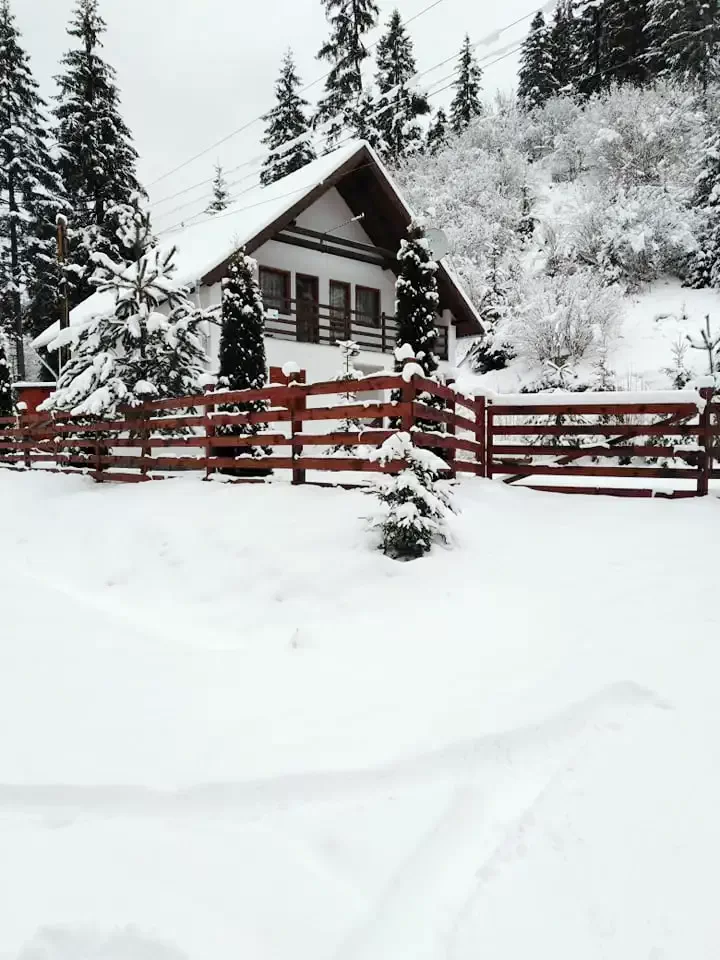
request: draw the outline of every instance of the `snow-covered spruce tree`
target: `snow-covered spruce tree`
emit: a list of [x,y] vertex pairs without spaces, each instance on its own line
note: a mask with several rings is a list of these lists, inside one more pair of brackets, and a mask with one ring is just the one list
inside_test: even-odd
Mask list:
[[705,143],[703,168],[697,184],[693,205],[700,211],[704,221],[697,249],[692,256],[688,276],[686,281],[687,285],[695,288],[714,287],[720,288],[720,128],[711,132]]
[[720,57],[720,0],[649,0],[647,32],[649,39],[648,60],[658,75],[668,74],[698,83],[706,90],[712,78],[717,76]]
[[583,98],[588,98],[597,93],[612,80],[607,69],[607,47],[608,43],[606,18],[607,12],[604,0],[575,0],[575,8],[574,31],[576,59],[576,74],[574,82],[576,92]]
[[550,30],[546,24],[543,13],[539,10],[531,24],[530,33],[523,43],[518,88],[518,99],[525,109],[531,110],[541,105],[556,92],[557,86],[553,72],[552,39]]
[[265,116],[266,130],[262,143],[271,151],[264,163],[260,176],[262,185],[268,185],[301,168],[316,158],[312,144],[310,126],[306,112],[309,104],[299,93],[301,83],[294,60],[292,50],[288,49],[283,60],[280,75],[275,85],[276,106]]
[[62,73],[56,78],[59,88],[55,110],[56,132],[60,155],[60,169],[72,207],[71,227],[73,231],[70,254],[77,276],[72,298],[75,304],[92,293],[91,277],[94,271],[93,253],[100,251],[116,263],[129,259],[116,234],[115,225],[106,217],[110,208],[129,203],[133,194],[141,191],[136,172],[137,153],[133,146],[130,132],[122,118],[114,69],[99,56],[106,25],[99,12],[98,0],[78,0],[67,33],[79,42],[61,60]]
[[550,29],[552,72],[557,92],[573,93],[577,72],[577,62],[578,56],[576,30],[576,23],[573,10],[573,0],[558,0]]
[[383,477],[369,491],[378,497],[381,507],[379,514],[372,518],[372,525],[381,531],[381,546],[385,554],[396,560],[411,560],[419,558],[429,552],[434,542],[448,542],[447,518],[449,513],[454,512],[449,481],[440,479],[440,474],[448,469],[445,462],[429,450],[415,447],[409,433],[398,433],[387,440],[379,450],[372,451],[371,459],[383,464],[395,461],[405,461],[406,467],[394,477]]
[[480,97],[482,71],[476,59],[470,41],[469,35],[466,35],[460,55],[458,65],[458,74],[454,84],[455,93],[451,105],[451,120],[452,128],[455,133],[460,133],[469,126],[473,119],[481,115],[483,111],[483,107]]
[[649,17],[648,0],[605,0],[605,27],[606,37],[604,61],[607,73],[604,79],[604,85],[629,83],[644,84],[649,78],[648,48],[649,44],[648,21]]
[[0,417],[7,417],[13,415],[12,385],[12,381],[9,361],[7,340],[4,334],[0,328]]
[[[264,337],[265,322],[262,295],[255,278],[255,262],[240,250],[230,262],[227,275],[222,281],[222,329],[220,342],[218,390],[260,390],[267,384],[267,367]],[[260,423],[219,425],[217,429],[218,436],[244,437],[255,436],[263,431],[266,425]],[[267,408],[267,402],[255,400],[243,403],[219,404],[218,412],[234,414],[263,413]],[[217,448],[216,454],[225,458],[260,457],[266,452],[263,447],[247,446]],[[241,475],[248,475],[244,469]]]
[[[438,335],[437,324],[437,314],[439,303],[437,279],[438,264],[431,257],[423,225],[416,221],[408,229],[408,238],[402,240],[398,256],[400,266],[396,283],[396,298],[395,305],[397,332],[396,343],[398,349],[410,345],[416,361],[422,368],[426,377],[433,377],[439,366],[434,350]],[[396,369],[402,371],[403,362],[397,360]]]
[[441,106],[437,111],[428,129],[426,139],[425,148],[427,152],[432,154],[443,148],[446,144],[448,140],[448,121],[447,114]]
[[511,311],[511,290],[516,282],[517,243],[513,244],[503,237],[500,230],[496,228],[492,236],[484,261],[486,286],[478,302],[478,306],[485,333],[469,350],[465,359],[475,372],[482,374],[505,368],[515,354],[504,339],[504,327]]
[[0,326],[12,331],[19,377],[25,377],[23,335],[23,296],[26,300],[27,321],[31,329],[47,325],[58,318],[60,284],[54,256],[55,217],[66,208],[61,183],[49,148],[47,124],[43,111],[45,106],[39,94],[8,0],[0,1]]
[[[94,257],[97,268],[94,280],[99,292],[114,294],[114,309],[92,319],[86,326],[63,331],[51,346],[54,350],[70,342],[73,346],[71,357],[61,375],[57,389],[43,405],[42,410],[70,411],[79,416],[114,418],[122,406],[136,406],[149,399],[198,394],[207,361],[198,330],[209,319],[209,311],[196,310],[186,291],[175,283],[175,248],[163,252],[151,246],[137,262],[129,266],[123,262],[113,262],[106,254],[96,253]],[[136,226],[139,241],[150,232],[146,217],[139,216]],[[168,315],[158,311],[162,304]]]
[[226,210],[229,205],[229,192],[223,169],[219,161],[215,166],[215,174],[213,180],[212,189],[213,193],[211,201],[205,211],[209,215],[213,216]]
[[363,38],[376,25],[379,14],[379,8],[375,0],[321,0],[331,27],[331,36],[318,53],[318,59],[328,62],[332,66],[325,82],[324,94],[318,105],[314,125],[324,125],[324,136],[328,149],[332,149],[336,144],[343,130],[353,127],[354,113],[358,109],[363,92],[362,65],[369,55]]
[[384,154],[390,160],[396,162],[408,154],[419,150],[422,145],[423,130],[416,119],[431,112],[426,94],[413,88],[411,82],[417,70],[412,41],[402,21],[399,10],[395,8],[389,19],[386,32],[378,42],[376,56],[376,82],[379,92],[379,101],[382,109],[377,118]]

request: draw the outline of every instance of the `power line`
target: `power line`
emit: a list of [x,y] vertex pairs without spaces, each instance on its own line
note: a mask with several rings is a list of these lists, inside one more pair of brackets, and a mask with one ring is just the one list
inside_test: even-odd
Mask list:
[[[152,187],[188,166],[205,155],[212,150],[223,145],[231,139],[245,131],[265,117],[269,111],[266,110],[210,146],[154,180],[147,187]],[[322,76],[317,78],[304,86],[297,92],[301,95],[328,77],[332,71],[330,70]],[[416,20],[439,5],[443,0],[436,0],[412,17],[410,22]],[[379,42],[379,38],[368,47],[369,51]]]
[[[483,63],[487,58],[480,58],[480,62],[487,69],[515,54],[521,49],[521,45],[516,45],[488,63]],[[164,212],[165,217],[210,199],[212,195],[208,194]],[[456,60],[456,55],[414,75],[411,79],[414,83],[417,79],[430,73],[452,60]],[[366,119],[370,120],[398,105],[398,102],[382,105],[370,113]],[[230,183],[229,187],[236,186],[256,177],[255,170],[248,175]],[[433,81],[433,85],[455,78],[458,72],[457,66],[453,71],[437,80]],[[441,88],[427,93],[428,98],[436,96],[453,86],[454,81]],[[255,180],[251,187],[230,199],[235,200],[259,186],[259,181]],[[340,140],[337,145],[338,149],[357,137],[351,134]],[[182,226],[185,221],[181,221],[159,232],[163,234]],[[243,167],[256,164],[257,160],[250,160],[231,169],[237,170]],[[192,220],[202,215],[205,211],[200,211],[188,219]],[[195,188],[187,188],[187,191],[181,191],[175,196],[179,196]],[[199,186],[213,181],[210,179],[194,186]],[[408,94],[400,103],[410,98]],[[514,26],[520,21],[515,21]],[[277,152],[282,152],[280,147]]]

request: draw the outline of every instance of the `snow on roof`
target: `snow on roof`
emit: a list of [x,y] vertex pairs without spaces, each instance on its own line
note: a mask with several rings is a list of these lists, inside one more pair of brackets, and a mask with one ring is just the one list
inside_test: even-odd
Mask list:
[[[175,280],[179,286],[192,286],[277,219],[292,205],[331,176],[364,146],[364,141],[356,141],[315,160],[299,170],[266,187],[257,186],[245,193],[234,206],[219,215],[193,223],[161,237],[161,249],[166,250],[177,245]],[[96,293],[77,306],[71,313],[71,325],[88,323],[93,317],[112,311],[114,298],[112,293]],[[59,325],[56,321],[33,341],[35,348],[46,347],[59,333]]]

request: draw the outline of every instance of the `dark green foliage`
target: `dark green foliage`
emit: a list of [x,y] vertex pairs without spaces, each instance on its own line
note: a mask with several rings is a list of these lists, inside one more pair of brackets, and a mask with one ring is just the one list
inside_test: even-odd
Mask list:
[[378,42],[376,58],[377,68],[376,81],[380,94],[380,111],[376,120],[383,154],[389,159],[396,162],[409,153],[417,151],[422,146],[422,129],[416,119],[431,112],[426,95],[411,88],[410,83],[417,70],[412,41],[403,24],[399,11],[395,9],[391,15],[385,35]]
[[688,276],[686,281],[687,285],[695,288],[714,287],[720,288],[720,129],[713,129],[708,137],[705,147],[705,159],[702,173],[698,181],[694,201],[695,206],[702,211],[705,218],[705,225],[700,237],[698,249],[691,259]]
[[648,26],[648,0],[605,0],[605,28],[607,37],[605,45],[603,68],[605,72],[602,78],[603,86],[607,87],[613,83],[625,83],[644,84],[650,77],[651,70],[648,61],[649,39]]
[[704,89],[720,70],[720,0],[649,0],[647,32],[650,46],[649,61],[657,74],[674,76],[699,83]]
[[518,97],[524,108],[530,110],[541,105],[556,92],[557,86],[553,71],[553,56],[551,31],[546,25],[542,12],[538,12],[532,22],[529,35],[523,44],[518,89]]
[[24,377],[22,294],[27,296],[27,321],[32,330],[41,328],[58,318],[59,278],[54,260],[56,215],[66,209],[61,182],[50,154],[47,126],[43,111],[45,105],[41,98],[7,0],[0,2],[0,325],[14,334],[19,376]]
[[455,94],[451,104],[451,120],[452,128],[455,133],[461,133],[474,119],[482,114],[483,110],[480,94],[482,71],[476,60],[468,35],[466,35],[460,55],[458,66],[458,75],[454,84]]
[[8,355],[7,341],[1,330],[0,333],[0,417],[7,417],[12,415],[13,411],[13,405],[11,381],[11,374]]
[[215,167],[215,174],[213,180],[213,194],[212,199],[205,212],[212,216],[221,213],[227,209],[229,205],[229,192],[223,170],[222,166],[218,163]]
[[438,109],[428,130],[426,140],[426,149],[430,154],[435,153],[444,147],[448,139],[448,119],[445,111],[442,107]]
[[577,64],[576,24],[574,16],[572,0],[559,0],[554,15],[550,30],[550,36],[553,79],[558,92],[567,92],[572,90],[576,79]]
[[375,0],[322,0],[331,29],[331,36],[318,53],[318,59],[328,62],[332,66],[325,82],[325,92],[318,105],[315,124],[328,124],[325,135],[328,146],[333,148],[344,129],[356,131],[356,111],[363,93],[362,67],[364,61],[369,55],[363,38],[377,23],[379,9]]
[[136,172],[137,157],[129,130],[121,117],[119,97],[113,68],[102,59],[99,52],[106,26],[99,12],[97,0],[78,0],[68,30],[69,35],[78,40],[78,45],[67,53],[61,61],[62,72],[56,79],[59,86],[58,104],[55,110],[57,125],[56,133],[60,151],[60,169],[73,210],[71,221],[71,256],[76,269],[73,303],[79,302],[92,292],[90,277],[93,271],[92,254],[99,250],[115,261],[128,260],[127,252],[116,236],[107,211],[120,204],[129,204],[134,193],[141,191]]
[[[223,280],[222,329],[220,345],[218,389],[235,391],[261,389],[268,382],[264,336],[265,323],[262,296],[254,277],[254,262],[239,251],[229,265],[227,277]],[[263,431],[266,425],[254,423],[222,425],[217,428],[218,436],[254,436]],[[255,400],[243,403],[221,404],[218,409],[225,413],[257,413],[267,410],[267,402]],[[216,454],[224,457],[261,456],[264,448],[257,447],[217,448]]]
[[[439,306],[439,298],[436,273],[439,266],[431,258],[423,226],[412,224],[408,230],[408,239],[402,241],[398,257],[400,267],[396,285],[396,303],[397,347],[411,346],[416,362],[423,368],[425,375],[429,377],[436,373],[439,364],[434,349],[438,334],[437,325],[437,313]],[[397,369],[402,370],[403,362],[397,360]]]
[[275,85],[276,107],[264,118],[267,125],[262,143],[274,152],[286,144],[291,144],[286,150],[270,154],[265,161],[260,175],[261,183],[266,186],[301,168],[315,159],[315,152],[310,140],[302,138],[311,131],[306,112],[309,103],[299,93],[300,81],[294,61],[292,51],[288,49],[283,60],[280,75]]

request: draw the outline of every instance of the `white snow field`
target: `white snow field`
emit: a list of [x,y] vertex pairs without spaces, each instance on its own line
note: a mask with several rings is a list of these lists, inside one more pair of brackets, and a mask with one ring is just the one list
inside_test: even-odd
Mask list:
[[708,960],[720,956],[717,866],[720,861],[720,609],[717,592],[720,503],[716,500],[672,502],[562,497],[467,480],[459,487],[455,547],[411,564],[391,562],[374,549],[362,518],[371,505],[360,493],[271,485],[234,487],[191,478],[134,486],[95,485],[82,478],[0,472],[0,957],[4,960],[366,960]]

